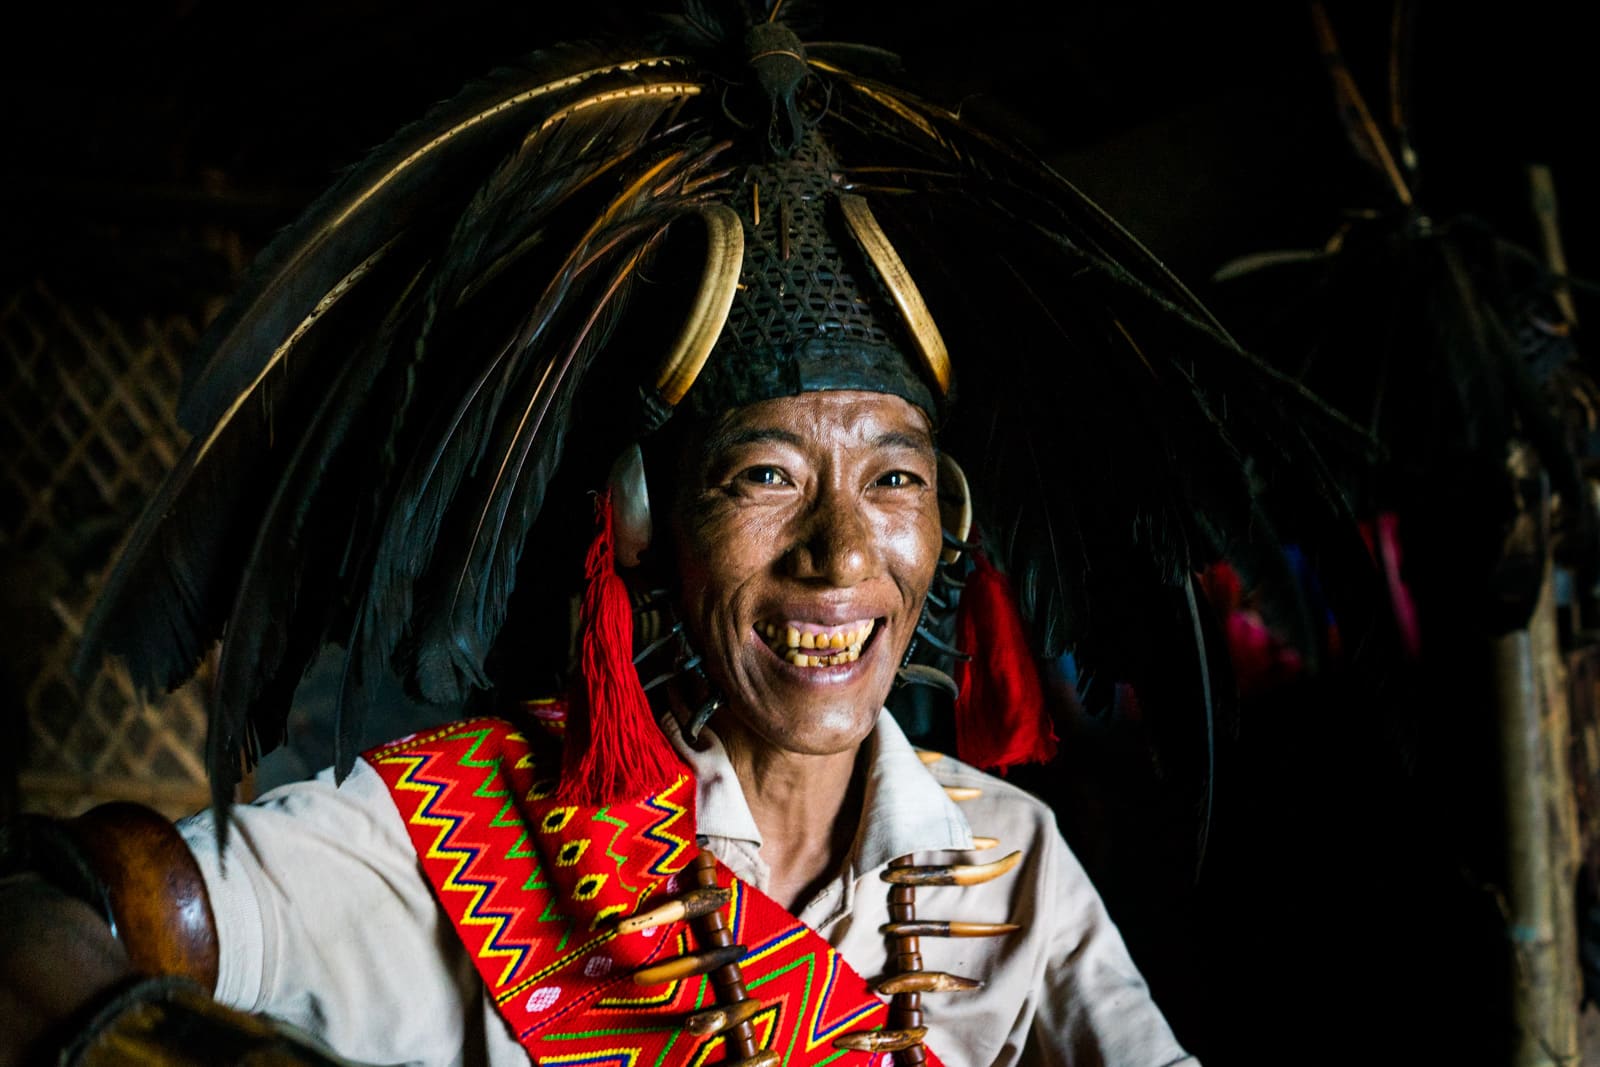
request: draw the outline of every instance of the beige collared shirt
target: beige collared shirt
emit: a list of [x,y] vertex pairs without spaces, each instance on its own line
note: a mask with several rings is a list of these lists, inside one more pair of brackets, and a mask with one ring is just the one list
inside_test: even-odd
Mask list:
[[[1195,1063],[1176,1043],[1089,881],[1061,838],[1049,809],[1026,793],[949,758],[926,768],[887,712],[874,731],[862,827],[844,869],[798,912],[868,979],[886,973],[887,886],[878,876],[892,858],[914,852],[925,862],[980,862],[1022,849],[1025,859],[1013,872],[979,887],[923,887],[916,892],[918,918],[1019,922],[1025,929],[1002,938],[920,939],[925,967],[982,980],[981,991],[924,996],[930,1045],[949,1067],[1015,1064],[1148,1067]],[[422,874],[403,823],[377,773],[360,762],[346,783],[335,789],[330,773],[276,791],[235,813],[224,864],[219,861],[209,813],[180,824],[205,873],[221,936],[219,999],[240,1009],[272,1015],[319,1036],[344,1056],[372,1064],[518,1065],[528,1059],[499,1018]],[[721,745],[708,729],[701,752],[688,749],[669,720],[663,726],[698,776],[698,824],[702,839],[743,879],[765,890],[769,870],[760,855],[761,837]],[[956,805],[943,786],[977,786],[984,795]],[[1001,841],[992,852],[972,853],[973,833]]]

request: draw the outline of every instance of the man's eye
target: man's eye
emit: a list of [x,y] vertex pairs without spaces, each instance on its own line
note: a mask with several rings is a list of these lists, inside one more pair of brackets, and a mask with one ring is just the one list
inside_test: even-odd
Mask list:
[[744,482],[762,485],[780,485],[785,484],[786,480],[781,470],[772,466],[758,466],[747,469],[738,476]]
[[923,480],[919,476],[907,471],[892,471],[879,478],[876,484],[883,487],[892,488],[905,488],[917,486],[923,484]]

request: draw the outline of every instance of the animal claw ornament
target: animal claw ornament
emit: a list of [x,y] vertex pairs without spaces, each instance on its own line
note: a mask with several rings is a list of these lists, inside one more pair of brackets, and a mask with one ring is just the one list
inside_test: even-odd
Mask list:
[[718,946],[702,952],[686,954],[637,970],[631,977],[637,985],[653,985],[704,974],[740,960],[747,952],[746,946],[731,944],[726,946]]
[[763,1009],[763,1002],[752,998],[729,1005],[722,1005],[701,1011],[687,1017],[682,1024],[685,1030],[697,1036],[706,1037],[719,1034],[751,1019]]
[[893,1030],[857,1031],[838,1036],[832,1041],[833,1047],[840,1049],[877,1053],[901,1051],[919,1043],[927,1036],[927,1026],[920,1026],[907,1029]]
[[1014,851],[1001,859],[980,865],[929,865],[894,867],[886,869],[880,876],[884,881],[898,885],[927,886],[970,886],[984,884],[1008,873],[1018,865],[1022,858],[1022,851]]
[[976,980],[942,972],[928,971],[918,971],[888,977],[877,982],[874,987],[879,994],[892,995],[910,993],[951,992],[968,992],[982,988],[983,983]]
[[731,891],[725,888],[717,889],[694,889],[651,910],[620,921],[617,925],[618,934],[638,933],[675,922],[696,918],[727,904],[731,897]]
[[1022,928],[1018,923],[987,923],[935,920],[884,923],[879,929],[888,936],[971,938],[978,937],[1005,936]]

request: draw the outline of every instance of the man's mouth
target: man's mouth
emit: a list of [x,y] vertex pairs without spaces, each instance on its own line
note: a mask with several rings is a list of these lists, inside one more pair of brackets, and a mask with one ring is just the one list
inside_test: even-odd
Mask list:
[[877,619],[867,619],[836,626],[826,626],[815,623],[792,620],[769,621],[756,623],[756,629],[776,655],[797,667],[823,667],[840,665],[856,661],[875,629]]

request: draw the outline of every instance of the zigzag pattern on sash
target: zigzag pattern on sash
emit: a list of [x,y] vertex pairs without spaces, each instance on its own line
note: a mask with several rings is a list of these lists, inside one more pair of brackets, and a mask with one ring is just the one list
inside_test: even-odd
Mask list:
[[[687,862],[693,817],[693,780],[686,777],[646,802],[591,808],[556,804],[537,784],[538,768],[524,736],[502,720],[475,720],[404,739],[373,751],[367,758],[389,786],[431,882],[498,1006],[519,1033],[531,1033],[570,1013],[582,1011],[611,987],[632,990],[626,975],[666,950],[671,937],[629,939],[626,945],[612,945],[617,936],[605,915],[632,909]],[[575,895],[589,884],[605,888],[587,898]],[[572,944],[572,934],[587,927],[589,935]],[[604,827],[606,837],[590,841],[597,828]]]
[[[462,785],[458,779],[432,774],[431,767],[439,762],[437,755],[390,756],[387,761],[402,768],[392,787],[396,792],[420,792],[419,801],[409,820],[412,826],[433,829],[433,837],[420,852],[424,860],[446,864],[439,886],[440,892],[466,893],[464,901],[453,912],[464,936],[467,928],[485,928],[477,944],[465,942],[477,961],[505,961],[493,986],[504,985],[523,964],[530,946],[529,941],[506,938],[508,924],[526,910],[508,892],[502,892],[509,878],[486,871],[479,861],[484,845],[471,842],[464,828],[473,815],[471,809],[452,811],[449,806]],[[489,734],[486,729],[457,736],[475,738],[460,766],[481,766],[470,761]],[[495,794],[485,789],[498,775],[491,761],[487,775],[474,793],[482,797],[507,795],[503,789]]]
[[[689,840],[668,832],[667,827],[690,814],[687,805],[672,803],[669,791],[660,795],[643,798],[641,806],[659,813],[662,818],[640,830],[640,836],[661,845],[664,851],[660,857],[648,867],[649,872],[663,877],[683,869],[688,861]],[[693,820],[691,816],[684,824],[693,826]]]
[[[503,1017],[536,1063],[568,1067],[708,1067],[729,1058],[723,1037],[696,1038],[680,1029],[684,1016],[710,1006],[714,997],[706,975],[642,988],[628,976],[646,963],[697,948],[686,923],[622,937],[598,915],[672,890],[692,851],[694,782],[685,778],[658,795],[606,808],[574,808],[549,800],[549,789],[535,789],[537,771],[526,741],[509,723],[479,719],[397,742],[367,756],[388,785],[427,874]],[[741,965],[745,987],[765,1005],[752,1022],[760,1047],[773,1049],[789,1067],[869,1065],[879,1056],[832,1048],[832,1038],[849,1031],[881,1027],[889,1007],[822,937],[719,864],[718,882],[735,890],[723,914],[737,942],[750,948]]]

